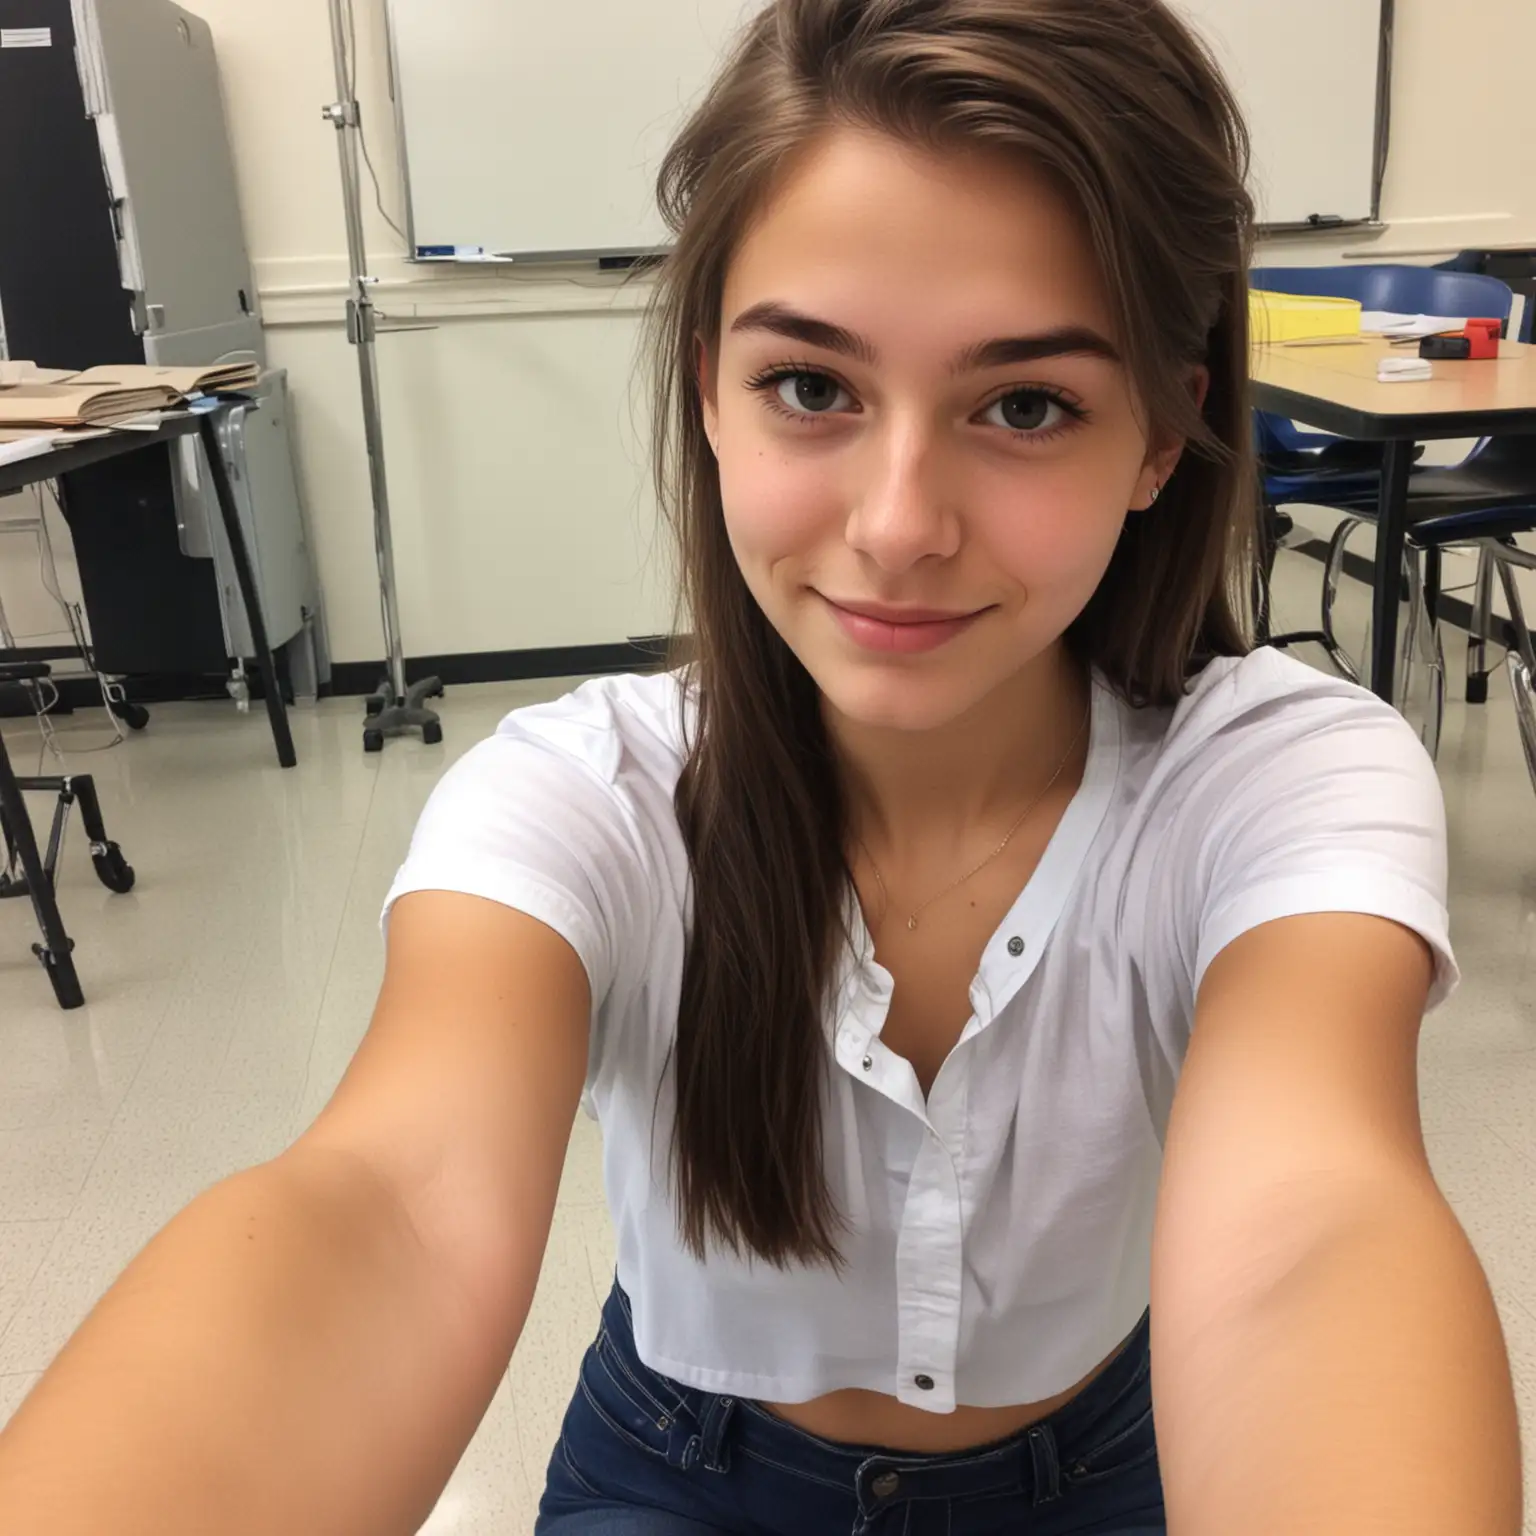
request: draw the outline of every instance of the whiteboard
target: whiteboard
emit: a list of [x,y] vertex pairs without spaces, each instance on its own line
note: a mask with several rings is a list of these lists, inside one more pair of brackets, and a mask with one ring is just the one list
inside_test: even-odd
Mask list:
[[1211,46],[1239,100],[1251,133],[1253,152],[1251,186],[1257,201],[1259,222],[1269,225],[1305,224],[1315,217],[1359,221],[1375,218],[1378,86],[1383,18],[1383,0],[1171,0]]
[[[417,254],[476,253],[544,257],[639,253],[661,249],[669,238],[654,207],[654,178],[664,148],[702,94],[735,34],[762,0],[387,0],[394,99],[412,247]],[[1254,142],[1254,185],[1262,223],[1304,223],[1315,215],[1355,222],[1373,217],[1378,67],[1383,0],[1173,0],[1214,47],[1248,115]]]

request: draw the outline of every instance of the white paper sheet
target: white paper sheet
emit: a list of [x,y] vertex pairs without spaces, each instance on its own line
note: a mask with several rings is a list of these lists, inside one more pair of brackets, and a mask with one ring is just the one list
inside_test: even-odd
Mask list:
[[1363,332],[1383,334],[1393,338],[1420,337],[1450,331],[1459,333],[1465,329],[1466,317],[1455,317],[1375,311],[1364,311],[1361,316],[1361,328]]
[[54,437],[45,435],[0,442],[0,465],[6,464],[38,456],[51,451],[55,441]]

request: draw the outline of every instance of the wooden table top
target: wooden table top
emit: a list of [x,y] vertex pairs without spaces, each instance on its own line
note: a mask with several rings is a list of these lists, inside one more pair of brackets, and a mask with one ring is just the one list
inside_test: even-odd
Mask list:
[[1375,373],[1382,357],[1416,357],[1415,347],[1393,347],[1385,338],[1369,337],[1338,344],[1259,344],[1252,349],[1252,369],[1255,403],[1260,407],[1329,430],[1360,438],[1425,438],[1493,435],[1502,432],[1536,432],[1536,346],[1503,341],[1497,360],[1430,360],[1434,375],[1425,381],[1381,383]]

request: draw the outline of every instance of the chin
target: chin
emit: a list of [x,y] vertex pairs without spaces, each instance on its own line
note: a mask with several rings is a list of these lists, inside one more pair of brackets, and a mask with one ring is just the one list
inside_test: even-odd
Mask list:
[[848,721],[864,727],[916,733],[942,729],[969,713],[1001,680],[966,667],[959,657],[947,664],[930,657],[922,664],[882,661],[863,662],[822,656],[811,659],[801,657],[830,707]]

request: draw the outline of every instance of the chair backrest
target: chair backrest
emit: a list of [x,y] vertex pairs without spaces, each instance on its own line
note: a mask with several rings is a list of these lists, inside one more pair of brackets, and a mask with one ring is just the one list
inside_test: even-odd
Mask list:
[[[1513,309],[1513,291],[1501,279],[1479,273],[1400,264],[1354,264],[1317,267],[1263,267],[1250,270],[1251,287],[1294,294],[1357,299],[1365,309],[1400,313],[1497,318],[1507,325]],[[1257,412],[1256,433],[1261,455],[1266,441],[1283,450],[1317,446],[1318,438],[1298,432],[1293,423],[1269,413]],[[1528,302],[1522,333],[1528,332],[1532,305]]]
[[1295,294],[1358,299],[1366,310],[1442,315],[1457,317],[1488,317],[1508,321],[1513,307],[1513,292],[1502,280],[1485,274],[1397,264],[1353,264],[1323,267],[1265,267],[1250,270],[1251,287]]
[[1467,249],[1450,258],[1434,265],[1445,270],[1484,273],[1505,281],[1515,294],[1524,296],[1523,316],[1513,339],[1529,344],[1536,339],[1536,248],[1506,248],[1490,249]]

